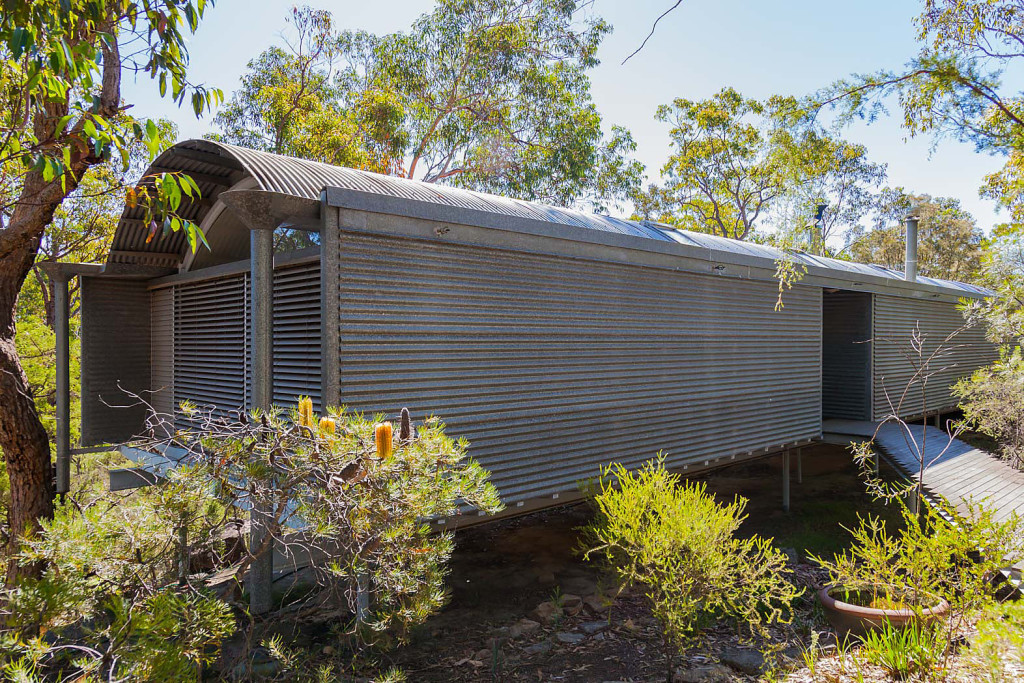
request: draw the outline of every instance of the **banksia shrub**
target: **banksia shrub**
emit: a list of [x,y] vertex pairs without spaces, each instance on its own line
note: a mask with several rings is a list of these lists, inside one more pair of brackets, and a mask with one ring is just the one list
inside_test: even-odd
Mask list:
[[299,421],[299,425],[312,428],[315,427],[316,423],[314,419],[312,399],[308,397],[301,397],[298,403]]
[[392,424],[388,421],[375,425],[375,436],[376,452],[379,459],[388,459],[393,454],[393,431]]
[[336,423],[334,419],[327,417],[320,418],[319,424],[320,432],[325,435],[334,436],[336,433]]

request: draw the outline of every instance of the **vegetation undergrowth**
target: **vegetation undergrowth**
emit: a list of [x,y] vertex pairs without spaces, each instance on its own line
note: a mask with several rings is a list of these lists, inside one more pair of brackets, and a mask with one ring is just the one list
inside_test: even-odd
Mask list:
[[745,500],[737,496],[732,503],[722,504],[706,491],[706,484],[687,481],[665,469],[662,457],[633,472],[616,463],[602,470],[601,488],[594,499],[597,511],[596,520],[584,530],[585,559],[598,558],[608,563],[624,584],[639,586],[650,601],[653,614],[661,626],[668,681],[672,680],[676,652],[687,645],[711,621],[725,617],[750,633],[763,633],[767,624],[787,622],[792,618],[791,602],[802,592],[786,579],[786,556],[767,539],[756,536],[745,539],[736,538],[736,531],[744,519]]

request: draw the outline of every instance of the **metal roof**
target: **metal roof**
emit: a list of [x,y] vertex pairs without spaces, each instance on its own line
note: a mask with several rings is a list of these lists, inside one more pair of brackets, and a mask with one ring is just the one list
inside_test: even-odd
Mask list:
[[[777,248],[705,234],[679,230],[647,221],[633,221],[550,206],[463,189],[388,176],[269,153],[208,140],[191,140],[178,143],[161,154],[151,166],[150,172],[179,171],[190,174],[202,190],[203,200],[186,205],[180,213],[199,224],[216,203],[217,194],[250,177],[260,189],[318,201],[325,187],[353,194],[418,205],[456,214],[493,216],[535,224],[547,224],[550,228],[569,227],[565,234],[579,235],[578,228],[699,248],[709,261],[741,257],[763,267],[787,255]],[[125,208],[118,226],[107,262],[170,267],[178,265],[188,248],[183,234],[159,235],[147,242],[149,228],[141,222],[142,209]],[[902,282],[902,272],[882,267],[798,253],[789,255],[790,259],[840,280],[879,279]],[[985,296],[992,293],[985,288],[947,280],[919,277],[917,282],[904,284],[961,296]]]

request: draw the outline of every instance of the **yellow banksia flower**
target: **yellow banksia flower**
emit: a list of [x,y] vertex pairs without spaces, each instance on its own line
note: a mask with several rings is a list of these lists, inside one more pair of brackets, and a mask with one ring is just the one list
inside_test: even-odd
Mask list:
[[388,421],[375,425],[375,440],[377,456],[382,459],[387,459],[393,454],[393,431],[392,424]]
[[336,434],[336,423],[334,419],[327,417],[322,417],[319,422],[319,426],[321,433],[332,436]]
[[299,400],[298,406],[299,416],[299,425],[312,428],[316,425],[313,415],[313,406],[311,398],[307,397],[304,397]]

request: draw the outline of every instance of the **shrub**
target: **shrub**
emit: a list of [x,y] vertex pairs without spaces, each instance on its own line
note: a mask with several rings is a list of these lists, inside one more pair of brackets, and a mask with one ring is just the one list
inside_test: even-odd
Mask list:
[[909,626],[899,627],[886,623],[881,630],[868,632],[863,638],[863,653],[868,661],[883,668],[891,678],[902,680],[919,675],[926,678],[941,665],[947,647],[947,643],[942,627],[921,623],[913,623]]
[[960,620],[989,603],[996,589],[991,580],[1001,568],[1019,561],[1024,555],[1024,524],[1016,514],[1003,521],[997,521],[992,511],[975,504],[966,504],[966,511],[958,511],[946,505],[927,506],[918,514],[901,504],[902,523],[894,534],[876,516],[861,517],[859,525],[850,531],[853,537],[851,549],[829,560],[818,557],[812,558],[829,572],[832,585],[900,601],[913,608],[926,609],[937,596],[950,602],[952,619]]
[[23,545],[22,562],[44,562],[47,568],[40,578],[25,578],[8,594],[2,621],[8,627],[0,633],[0,666],[9,680],[87,680],[114,679],[147,681],[198,680],[201,667],[217,658],[220,642],[235,630],[235,621],[229,605],[207,593],[201,585],[177,587],[173,528],[160,516],[161,500],[143,496],[128,505],[107,505],[98,503],[81,510],[71,504],[58,506],[53,521],[44,521],[42,531]]
[[[228,590],[213,596],[206,583],[213,577],[238,576],[274,544],[289,556],[309,561],[320,589],[306,593],[307,607],[329,602],[330,611],[340,606],[361,617],[340,625],[357,654],[361,646],[399,640],[444,604],[446,568],[453,546],[451,534],[431,532],[430,518],[454,515],[470,506],[493,513],[502,507],[486,471],[466,456],[467,442],[448,438],[439,419],[428,419],[414,432],[409,422],[396,435],[384,421],[334,409],[320,417],[313,415],[311,401],[303,399],[299,410],[216,417],[213,410],[184,405],[182,410],[194,426],[183,431],[165,430],[154,415],[153,433],[172,435],[143,445],[154,451],[172,445],[183,455],[161,484],[124,495],[108,493],[87,503],[70,499],[34,538],[25,540],[20,561],[46,567],[40,579],[26,579],[0,597],[0,672],[17,680],[195,680],[218,655],[221,641],[236,630],[236,612],[246,609]],[[251,510],[265,511],[266,541],[241,549],[228,547],[224,534]],[[249,619],[248,628],[258,628],[258,620]]]
[[[970,502],[960,513],[948,505],[926,506],[917,514],[901,503],[902,523],[894,534],[878,517],[862,517],[858,526],[851,530],[853,541],[851,549],[829,560],[818,557],[812,558],[829,572],[832,585],[898,603],[900,607],[923,613],[938,598],[944,598],[950,605],[947,623],[931,630],[917,625],[915,632],[901,635],[890,633],[891,628],[869,636],[867,654],[877,658],[885,657],[899,672],[919,661],[918,674],[925,679],[952,651],[953,640],[978,612],[991,606],[999,588],[993,580],[1001,568],[1014,564],[1024,557],[1024,524],[1015,514],[1003,521],[996,521],[993,512]],[[937,648],[939,659],[930,660]],[[935,644],[940,635],[941,647]]]
[[960,380],[954,388],[954,394],[959,397],[966,424],[995,439],[999,446],[999,454],[1018,469],[1024,469],[1024,359],[1020,347],[1014,347],[1012,351],[1004,348],[998,361],[989,366],[978,369],[968,378]]
[[446,566],[453,548],[451,533],[433,533],[429,520],[454,515],[469,507],[493,514],[502,508],[496,489],[488,482],[488,473],[467,455],[468,442],[447,437],[442,421],[430,417],[405,435],[383,419],[331,408],[322,416],[314,416],[310,399],[301,399],[298,408],[289,412],[275,409],[266,414],[253,413],[244,422],[223,420],[186,405],[185,413],[197,426],[173,437],[190,448],[186,458],[227,508],[266,510],[267,539],[262,547],[252,547],[240,567],[268,551],[272,541],[292,555],[312,558],[312,570],[323,590],[319,597],[338,600],[359,618],[348,632],[365,642],[380,643],[393,636],[403,640],[409,628],[422,622],[444,605]]
[[740,539],[734,534],[744,519],[745,500],[738,497],[728,504],[718,504],[703,483],[692,483],[666,471],[661,458],[632,473],[617,463],[602,471],[603,479],[596,497],[597,519],[584,531],[587,547],[585,557],[599,556],[608,561],[623,582],[641,585],[662,628],[668,676],[671,681],[675,651],[690,641],[710,618],[728,617],[756,632],[771,623],[790,620],[789,604],[801,591],[784,579],[785,555],[772,547],[770,540],[760,538]]

